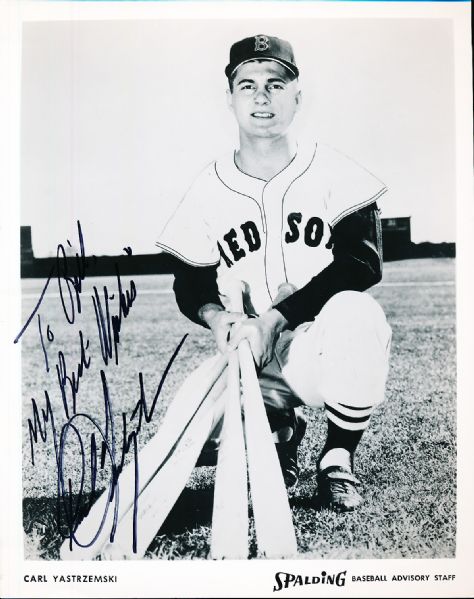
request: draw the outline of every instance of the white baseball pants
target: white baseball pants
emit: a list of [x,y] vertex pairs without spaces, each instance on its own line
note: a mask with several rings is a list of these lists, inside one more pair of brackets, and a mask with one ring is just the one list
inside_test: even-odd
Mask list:
[[327,417],[344,429],[359,430],[367,426],[373,407],[383,401],[387,375],[391,338],[391,329],[380,306],[369,294],[353,291],[344,291],[333,296],[326,304],[313,322],[302,324],[293,331],[284,331],[276,345],[274,359],[262,371],[259,376],[263,396],[268,407],[280,410],[304,405],[312,407],[326,407]]

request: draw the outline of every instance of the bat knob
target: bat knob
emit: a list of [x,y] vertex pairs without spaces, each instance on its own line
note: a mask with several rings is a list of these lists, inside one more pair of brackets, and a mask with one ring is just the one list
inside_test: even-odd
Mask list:
[[226,295],[229,300],[229,306],[232,311],[239,312],[243,312],[243,301],[242,296],[244,289],[244,283],[240,280],[234,277],[228,276],[224,276],[218,278],[218,285],[220,293]]

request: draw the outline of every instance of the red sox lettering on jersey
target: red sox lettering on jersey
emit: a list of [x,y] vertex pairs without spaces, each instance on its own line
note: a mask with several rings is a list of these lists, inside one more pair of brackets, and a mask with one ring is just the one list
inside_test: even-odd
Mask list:
[[270,307],[281,283],[289,282],[300,288],[332,261],[333,257],[328,243],[332,227],[345,216],[374,202],[387,191],[385,185],[361,166],[338,152],[322,144],[306,143],[298,147],[297,154],[289,165],[268,182],[245,174],[236,167],[233,153],[207,166],[197,178],[168,222],[157,243],[161,248],[194,266],[218,265],[218,276],[222,277],[231,272],[232,276],[246,282],[249,288],[251,303],[258,314]]

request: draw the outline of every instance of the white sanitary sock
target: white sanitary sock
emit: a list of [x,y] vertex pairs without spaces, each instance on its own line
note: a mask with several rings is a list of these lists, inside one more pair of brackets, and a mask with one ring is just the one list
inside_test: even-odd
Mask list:
[[326,453],[320,462],[319,469],[322,470],[332,466],[339,466],[349,471],[352,471],[351,464],[351,457],[349,451],[343,448],[333,448]]

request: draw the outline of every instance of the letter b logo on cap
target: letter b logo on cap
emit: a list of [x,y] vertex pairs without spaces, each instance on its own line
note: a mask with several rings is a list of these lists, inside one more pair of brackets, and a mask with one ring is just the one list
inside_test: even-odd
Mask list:
[[255,51],[264,51],[269,49],[269,39],[267,36],[261,35],[257,35],[259,36],[255,36]]

